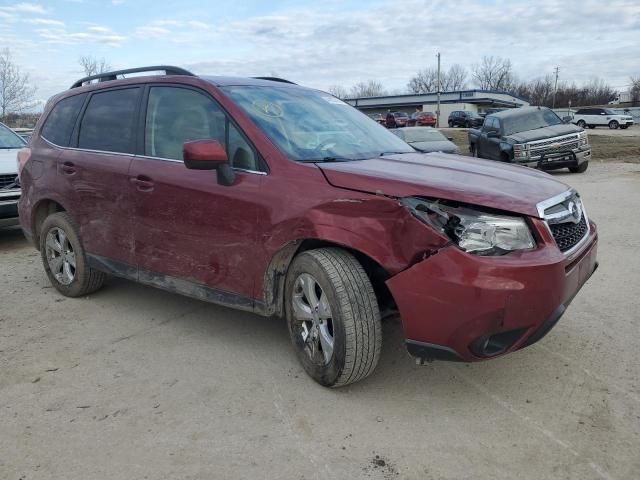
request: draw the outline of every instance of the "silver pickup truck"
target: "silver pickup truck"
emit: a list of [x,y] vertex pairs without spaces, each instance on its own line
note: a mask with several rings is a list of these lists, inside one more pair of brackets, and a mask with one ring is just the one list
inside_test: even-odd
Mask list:
[[19,224],[18,217],[17,204],[21,194],[21,188],[18,180],[17,165],[17,151],[26,146],[26,144],[24,140],[5,125],[0,122],[0,228]]
[[482,127],[478,129],[468,129],[469,147],[472,154],[477,157],[523,165],[548,170],[566,168],[575,173],[581,173],[587,170],[591,152],[586,131],[578,126],[563,122],[551,109],[543,107],[524,107],[522,108],[505,110],[487,116]]

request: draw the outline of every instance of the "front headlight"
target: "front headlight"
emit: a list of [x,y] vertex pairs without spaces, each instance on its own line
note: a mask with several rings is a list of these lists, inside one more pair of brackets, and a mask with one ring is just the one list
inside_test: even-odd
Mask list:
[[583,131],[578,134],[579,140],[579,146],[583,146],[587,144],[588,144],[588,135],[586,131]]
[[469,253],[488,256],[494,256],[503,255],[511,251],[531,249],[535,247],[535,242],[524,219],[519,217],[488,213],[462,206],[451,206],[436,200],[429,200],[411,197],[401,199],[401,203],[410,210],[412,214],[425,223],[449,237],[459,248]]
[[526,159],[528,156],[528,149],[526,144],[514,144],[513,147],[514,158],[517,159]]

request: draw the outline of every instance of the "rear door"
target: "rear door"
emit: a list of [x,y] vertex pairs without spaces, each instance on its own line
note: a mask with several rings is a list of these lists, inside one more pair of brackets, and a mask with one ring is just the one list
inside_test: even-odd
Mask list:
[[[145,95],[144,138],[139,148],[142,154],[133,160],[130,173],[131,191],[135,199],[135,211],[137,223],[135,230],[135,249],[141,280],[166,287],[170,284],[180,291],[185,292],[185,284],[176,282],[175,278],[184,279],[196,284],[239,295],[252,303],[255,275],[261,274],[257,269],[256,254],[261,248],[258,242],[257,214],[260,203],[260,187],[265,171],[253,147],[220,107],[207,93],[197,89],[180,86],[151,86]],[[190,170],[185,167],[182,158],[182,148],[184,141],[213,138],[226,147],[228,157],[235,171],[236,179],[233,186],[218,185],[215,171]]]
[[128,269],[127,273],[131,274],[130,266],[135,264],[133,256],[133,219],[130,183],[128,173],[135,149],[137,138],[137,127],[142,88],[140,86],[94,91],[87,100],[75,129],[68,149],[64,149],[58,160],[58,175],[73,199],[74,219],[78,224],[83,243],[88,253],[103,261],[111,262],[113,267]]

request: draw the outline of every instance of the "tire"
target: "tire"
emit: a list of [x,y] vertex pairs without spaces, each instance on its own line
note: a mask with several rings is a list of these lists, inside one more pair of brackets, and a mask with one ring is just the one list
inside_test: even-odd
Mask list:
[[623,129],[623,130],[628,128],[628,125],[621,125],[620,128]]
[[304,252],[297,256],[290,267],[287,276],[285,291],[285,310],[290,337],[299,360],[307,374],[320,384],[329,387],[339,387],[364,379],[372,373],[379,360],[382,338],[380,313],[376,297],[371,283],[362,266],[352,254],[336,248],[322,248]]
[[597,127],[594,125],[588,125],[588,128],[590,129],[594,129]]
[[453,128],[454,126],[453,122],[449,121],[448,122],[448,126],[449,128]]
[[[104,273],[89,267],[84,250],[76,228],[68,214],[64,212],[59,212],[50,215],[45,219],[40,230],[40,250],[44,268],[47,275],[53,286],[63,295],[69,297],[81,297],[96,291],[101,288],[106,277]],[[61,259],[58,263],[55,259]]]
[[618,129],[619,127],[619,123],[617,121],[613,120],[608,123],[609,129]]
[[569,171],[572,173],[584,173],[588,168],[588,166],[589,162],[587,161],[575,167],[569,167]]
[[586,122],[584,120],[580,120],[577,122],[577,126],[579,126],[581,128],[585,129],[586,127]]
[[467,121],[466,123],[465,121],[465,127],[467,128],[471,128],[471,122]]
[[478,149],[477,144],[472,144],[471,149],[471,155],[476,158],[480,158]]

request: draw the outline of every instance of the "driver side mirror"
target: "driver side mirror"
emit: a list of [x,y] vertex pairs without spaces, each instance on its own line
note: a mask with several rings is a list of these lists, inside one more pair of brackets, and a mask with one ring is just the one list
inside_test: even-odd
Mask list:
[[186,168],[198,170],[217,170],[217,178],[219,184],[227,186],[233,185],[235,178],[235,174],[229,163],[225,149],[219,142],[209,139],[191,141],[183,143],[183,158]]

